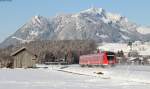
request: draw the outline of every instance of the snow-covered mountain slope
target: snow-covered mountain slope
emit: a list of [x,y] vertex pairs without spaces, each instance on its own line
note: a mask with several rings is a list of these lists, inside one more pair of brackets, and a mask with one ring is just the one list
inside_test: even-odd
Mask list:
[[131,22],[125,17],[118,14],[110,13],[101,8],[92,8],[73,14],[60,15],[50,18],[48,18],[40,16],[35,16],[29,21],[19,29],[12,35],[5,40],[2,44],[3,46],[14,45],[18,43],[23,43],[32,41],[37,40],[77,40],[75,39],[81,40],[92,39],[96,41],[97,42],[126,42],[130,40],[132,41],[141,40],[147,40],[150,36],[146,34],[144,34],[143,35],[139,29],[139,26],[136,24]]
[[[103,50],[108,51],[112,51],[117,53],[117,52],[122,50],[125,54],[125,55],[129,55],[128,54],[131,50],[130,46],[127,45],[127,43],[103,43],[99,44],[99,45],[97,49],[99,49],[103,51]],[[132,43],[132,50],[138,52],[139,55],[146,56],[150,55],[150,42],[146,42],[134,41],[136,42]]]
[[146,34],[150,34],[150,28],[148,27],[140,27],[136,29],[138,30],[137,31],[140,33],[145,35]]

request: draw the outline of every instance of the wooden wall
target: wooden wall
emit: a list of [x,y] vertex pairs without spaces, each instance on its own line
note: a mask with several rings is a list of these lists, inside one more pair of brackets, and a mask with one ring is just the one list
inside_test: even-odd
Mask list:
[[27,51],[25,50],[26,51],[22,51],[16,55],[14,57],[13,67],[16,68],[25,68],[34,67],[36,63],[36,57],[37,56],[33,55]]

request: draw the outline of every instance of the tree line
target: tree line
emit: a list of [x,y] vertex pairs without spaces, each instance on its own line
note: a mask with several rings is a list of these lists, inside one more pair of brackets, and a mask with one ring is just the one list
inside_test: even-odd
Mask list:
[[50,62],[54,62],[65,61],[69,63],[78,63],[79,61],[79,56],[82,55],[93,53],[96,48],[96,44],[95,41],[91,40],[59,40],[55,41],[57,40],[52,41],[46,40],[41,41],[37,40],[38,41],[33,41],[29,43],[14,45],[16,46],[10,46],[4,49],[0,49],[0,60],[10,59],[14,59],[10,56],[10,54],[19,49],[22,47],[26,47],[30,51],[38,56],[38,62],[41,63]]

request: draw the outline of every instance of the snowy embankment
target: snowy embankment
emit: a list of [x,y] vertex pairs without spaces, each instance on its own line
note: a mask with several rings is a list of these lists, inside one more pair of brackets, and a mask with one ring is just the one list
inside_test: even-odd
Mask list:
[[[122,78],[126,78],[125,72],[126,66],[118,66],[111,68],[101,69],[103,68],[86,68],[88,67],[82,68],[78,65],[70,65],[66,67],[66,66],[55,65],[47,66],[48,68],[45,67],[45,65],[40,65],[40,67],[44,67],[45,68],[31,69],[0,69],[0,89],[150,89],[150,84],[141,82],[132,81],[128,81],[124,79],[115,79],[121,75],[122,75]],[[136,68],[138,67],[132,67],[129,71],[135,70],[137,71],[141,71],[139,74],[133,73],[128,74],[130,75],[130,76],[134,74],[137,75],[147,77],[147,80],[149,80],[149,72],[146,74],[145,70],[146,71],[149,71],[150,68],[147,66],[148,67],[143,66],[143,67]],[[104,72],[103,76],[107,75],[105,74],[111,75],[111,78],[107,79],[104,79],[98,76],[102,76],[103,75],[94,76],[96,75],[95,72],[100,72],[98,71]],[[73,73],[70,73],[59,71],[58,70],[72,71]],[[83,75],[79,75],[78,73],[83,73]],[[113,75],[116,78],[112,78]],[[75,73],[73,72],[77,73],[78,74],[73,74]],[[90,76],[85,76],[85,75],[89,75]],[[114,74],[117,73],[118,75]]]
[[136,65],[126,65],[122,66],[117,66],[113,68],[108,69],[110,77],[113,79],[117,79],[122,80],[131,81],[145,83],[150,84],[150,76],[149,78],[150,72],[150,66]]
[[150,72],[150,66],[130,65],[117,65],[114,67],[100,68],[102,67],[91,67],[93,68],[85,67],[81,67],[78,65],[71,65],[67,67],[62,69],[61,68],[57,69],[56,67],[56,70],[69,73],[77,74],[79,75],[92,76],[104,79],[111,79],[118,80],[131,81],[145,83],[150,84],[150,76],[149,78]]
[[56,70],[64,72],[72,73],[75,74],[88,76],[99,77],[105,79],[109,79],[110,77],[108,74],[108,73],[107,69],[106,69],[99,67],[82,67],[79,65],[68,65],[67,67],[63,67],[59,69],[56,69]]

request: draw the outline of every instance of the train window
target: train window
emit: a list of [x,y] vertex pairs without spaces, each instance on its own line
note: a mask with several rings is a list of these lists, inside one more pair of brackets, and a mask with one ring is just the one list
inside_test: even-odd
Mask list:
[[107,55],[107,57],[109,61],[114,59],[114,55]]
[[107,53],[107,57],[109,61],[113,60],[114,58],[115,53],[111,52],[107,52],[106,55]]

